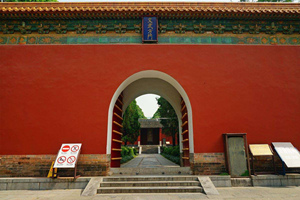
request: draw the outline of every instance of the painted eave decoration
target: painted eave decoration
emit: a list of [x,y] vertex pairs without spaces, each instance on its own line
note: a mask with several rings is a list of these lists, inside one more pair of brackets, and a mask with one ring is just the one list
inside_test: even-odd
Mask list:
[[197,3],[153,2],[149,3],[141,2],[126,2],[122,3],[118,2],[111,2],[109,3],[1,3],[0,12],[0,19],[21,19],[74,19],[127,18],[138,18],[147,15],[154,15],[160,18],[164,18],[191,19],[195,18],[212,19],[292,19],[300,19],[300,3]]

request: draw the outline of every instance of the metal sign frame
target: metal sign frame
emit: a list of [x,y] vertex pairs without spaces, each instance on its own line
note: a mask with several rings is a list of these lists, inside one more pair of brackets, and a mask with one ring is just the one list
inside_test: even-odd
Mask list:
[[[79,176],[81,175],[77,175],[76,170],[77,172],[77,164],[80,153],[81,151],[82,145],[80,142],[81,146],[80,149],[78,151],[78,157],[75,162],[75,166],[74,168],[72,167],[69,168],[65,167],[62,169],[68,169],[73,168],[74,170],[74,177],[73,175],[74,179],[81,177]],[[54,167],[52,169],[52,176],[53,180],[55,178],[59,178],[58,173],[58,168],[54,168]],[[56,158],[57,158],[60,152],[61,148],[58,151],[57,156],[56,154]],[[54,166],[54,165],[56,161],[57,160],[55,160],[53,165]],[[56,173],[55,174],[55,169],[57,169]],[[67,144],[71,144],[73,143],[65,143]],[[73,144],[78,144],[79,143],[75,143]],[[63,144],[65,144],[64,142]]]
[[[286,175],[286,167],[289,168],[289,167],[285,164],[284,160],[280,154],[278,152],[274,144],[275,143],[275,144],[278,143],[285,143],[289,144],[288,143],[293,147],[299,152],[292,144],[291,142],[276,142],[272,142],[272,144],[276,153],[280,159],[282,164],[282,168],[283,170],[281,174],[284,175]],[[293,167],[291,168],[289,169],[296,169],[300,167]]]
[[[250,145],[259,145],[257,144],[249,144],[249,150],[251,157],[253,173],[254,175],[261,174],[274,174],[278,173],[276,171],[276,167],[275,163],[274,154],[272,148],[267,144],[263,144],[266,145],[268,146],[270,151],[271,151],[272,155],[257,155],[253,155],[253,153],[250,147]],[[272,160],[274,172],[256,172],[255,169],[254,160],[255,162],[255,157],[269,157],[271,156],[272,158]],[[261,143],[260,145],[262,145]]]

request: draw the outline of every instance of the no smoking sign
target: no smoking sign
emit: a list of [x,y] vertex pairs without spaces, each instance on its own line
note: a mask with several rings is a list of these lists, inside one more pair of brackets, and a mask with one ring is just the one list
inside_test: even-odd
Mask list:
[[60,148],[59,152],[55,161],[54,168],[75,168],[81,148],[82,144],[81,143],[77,143],[75,144],[62,144],[61,148]]
[[74,163],[76,159],[76,157],[74,156],[70,156],[69,158],[68,156],[67,162],[70,164]]
[[71,151],[73,152],[77,152],[79,150],[79,146],[78,145],[74,145],[73,147],[72,145]]

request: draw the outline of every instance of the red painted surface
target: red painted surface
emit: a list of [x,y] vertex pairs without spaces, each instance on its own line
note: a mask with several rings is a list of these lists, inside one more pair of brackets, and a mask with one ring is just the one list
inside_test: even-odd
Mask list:
[[82,154],[101,154],[106,153],[106,141],[108,113],[108,109],[112,96],[120,84],[131,75],[142,70],[158,70],[166,73],[175,78],[187,92],[192,106],[195,152],[223,152],[222,133],[247,132],[248,143],[265,143],[290,141],[300,150],[300,46],[258,46],[236,45],[71,45],[19,46],[0,46],[0,87],[1,109],[0,122],[1,127],[0,154],[56,154],[62,143],[78,142],[83,143]]
[[120,167],[121,162],[120,164],[121,152],[119,151],[121,148],[121,142],[117,142],[122,140],[121,137],[122,137],[120,134],[114,133],[114,131],[121,132],[122,129],[121,126],[123,122],[123,119],[121,118],[122,114],[122,105],[123,99],[122,95],[120,95],[114,106],[112,118],[112,130],[111,153],[111,164],[110,162],[111,167]]
[[[159,132],[159,140],[161,143],[162,144],[163,142],[163,138],[165,138],[167,143],[168,141],[170,145],[171,144],[172,146],[173,142],[172,136],[168,136],[163,133],[162,134],[162,130],[160,127]],[[140,141],[140,136],[139,134],[137,141],[132,145],[138,145],[138,141]],[[178,145],[177,143],[179,142],[177,142],[178,140],[176,135],[175,144]],[[123,141],[123,145],[125,144]],[[130,144],[129,142],[128,144]]]

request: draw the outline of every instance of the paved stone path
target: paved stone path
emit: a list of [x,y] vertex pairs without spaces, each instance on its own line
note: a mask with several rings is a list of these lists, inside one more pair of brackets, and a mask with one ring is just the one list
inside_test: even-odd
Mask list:
[[105,194],[86,197],[80,196],[82,190],[77,189],[73,190],[48,190],[40,191],[20,190],[0,191],[0,200],[20,200],[18,199],[26,200],[33,200],[37,199],[50,200],[72,200],[76,199],[91,200],[181,200],[211,199],[242,200],[283,200],[281,199],[290,200],[299,200],[300,194],[300,187],[235,187],[232,188],[217,188],[220,194],[218,195],[208,196],[204,194],[186,193],[173,194],[169,193],[163,194],[113,194],[109,195]]
[[180,166],[176,164],[165,158],[159,154],[140,154],[138,156],[126,163],[121,165],[121,168],[153,168],[170,167],[180,167]]

